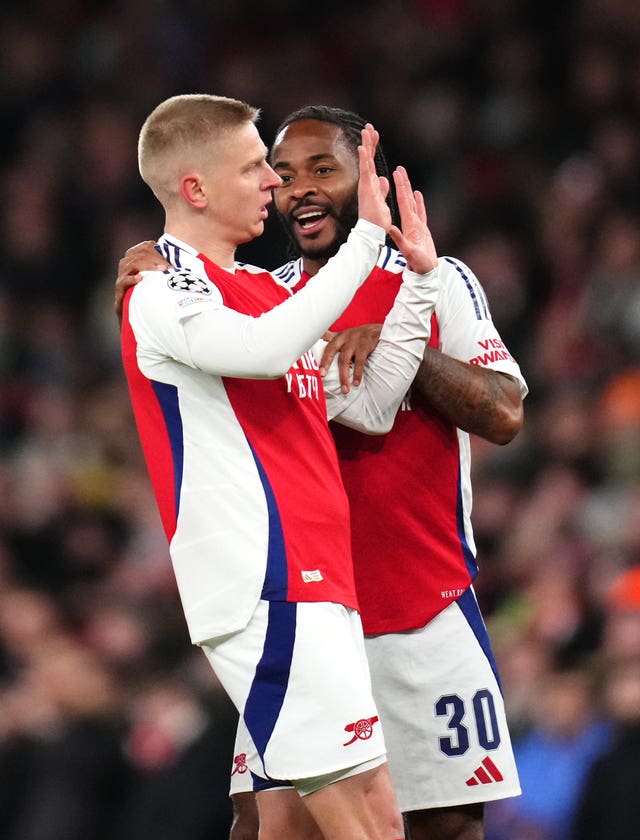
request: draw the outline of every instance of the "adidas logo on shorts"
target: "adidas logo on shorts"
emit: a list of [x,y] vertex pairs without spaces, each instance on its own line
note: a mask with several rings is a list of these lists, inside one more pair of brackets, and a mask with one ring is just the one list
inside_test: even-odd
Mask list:
[[503,781],[503,776],[493,761],[487,756],[482,762],[480,766],[476,769],[474,774],[466,782],[466,786],[475,786],[479,784],[487,785],[486,784]]

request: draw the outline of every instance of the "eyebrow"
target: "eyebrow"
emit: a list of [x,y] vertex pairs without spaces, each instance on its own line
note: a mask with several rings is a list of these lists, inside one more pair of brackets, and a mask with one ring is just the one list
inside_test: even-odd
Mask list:
[[259,155],[257,154],[253,157],[247,162],[247,166],[251,166],[256,165],[268,159],[268,151],[265,146],[263,153]]
[[[318,153],[307,157],[306,160],[313,163],[325,160],[332,161],[337,161],[334,155],[330,153],[326,152],[327,153]],[[291,166],[289,161],[283,160],[285,161],[280,161],[273,164],[273,168],[276,170],[279,168],[286,168]]]

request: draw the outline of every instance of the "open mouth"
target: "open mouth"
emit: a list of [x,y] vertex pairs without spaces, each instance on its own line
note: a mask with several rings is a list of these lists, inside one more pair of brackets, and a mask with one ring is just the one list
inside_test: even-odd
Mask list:
[[320,228],[321,224],[328,215],[327,211],[315,210],[308,210],[297,215],[295,219],[296,224],[303,232],[307,233],[312,232]]

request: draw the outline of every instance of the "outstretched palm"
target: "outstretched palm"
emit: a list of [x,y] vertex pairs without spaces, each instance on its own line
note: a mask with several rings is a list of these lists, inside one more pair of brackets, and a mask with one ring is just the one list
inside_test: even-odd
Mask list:
[[393,174],[401,222],[401,229],[394,225],[389,230],[390,235],[398,248],[406,258],[410,269],[421,274],[429,272],[437,266],[438,258],[434,243],[427,222],[427,217],[424,199],[421,192],[413,190],[406,171],[403,167],[398,167]]
[[360,170],[358,188],[358,197],[359,217],[375,223],[389,233],[391,226],[391,213],[386,201],[389,190],[389,184],[387,178],[377,175],[374,158],[380,134],[368,123],[362,131],[362,144],[358,147],[359,165]]

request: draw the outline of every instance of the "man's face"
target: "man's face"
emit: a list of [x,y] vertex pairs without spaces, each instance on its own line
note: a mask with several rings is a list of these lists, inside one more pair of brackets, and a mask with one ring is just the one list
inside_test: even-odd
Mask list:
[[359,173],[357,156],[349,146],[340,126],[309,119],[295,122],[286,127],[276,138],[271,154],[271,164],[284,183],[274,191],[275,206],[302,255],[312,260],[323,261],[334,255],[357,220],[357,192]]
[[266,161],[266,149],[254,124],[248,122],[221,141],[215,150],[213,162],[205,176],[205,186],[212,199],[210,206],[210,219],[218,235],[235,245],[249,241],[262,234],[268,213],[267,206],[272,201],[272,190],[280,185],[280,179]]

